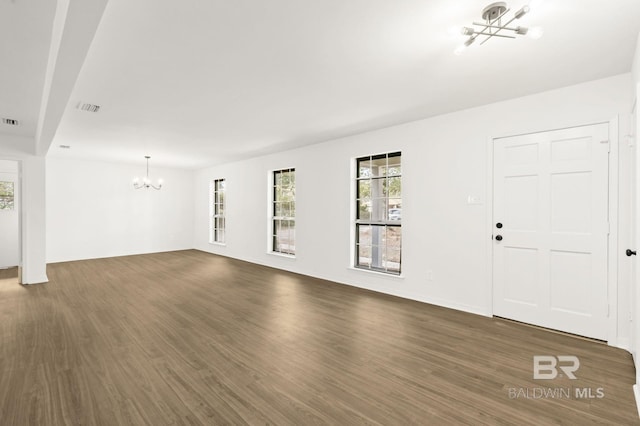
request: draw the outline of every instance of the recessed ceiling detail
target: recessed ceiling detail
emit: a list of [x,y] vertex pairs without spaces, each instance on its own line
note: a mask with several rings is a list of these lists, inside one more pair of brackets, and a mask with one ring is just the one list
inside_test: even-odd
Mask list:
[[14,119],[6,118],[2,118],[2,123],[8,125],[14,126],[18,126],[19,125],[19,121]]
[[96,113],[102,108],[98,105],[86,103],[79,103],[78,105],[78,109],[82,111],[84,111]]

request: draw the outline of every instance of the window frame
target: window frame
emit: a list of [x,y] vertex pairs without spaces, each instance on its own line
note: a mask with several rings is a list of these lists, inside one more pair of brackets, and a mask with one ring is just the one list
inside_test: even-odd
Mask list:
[[[269,253],[281,256],[295,258],[296,254],[296,237],[295,233],[296,225],[295,207],[296,201],[296,171],[295,167],[288,167],[270,171],[269,214]],[[293,199],[288,201],[284,201],[278,198],[278,176],[285,173],[293,174],[293,178],[289,183],[289,189],[292,193]],[[285,221],[289,224],[289,240],[291,249],[279,248],[277,231],[280,224]],[[282,215],[284,209],[280,208],[280,212],[278,212],[278,202],[282,206],[283,203],[291,203],[288,207],[289,215]],[[280,191],[282,193],[282,186]]]
[[[352,231],[353,235],[352,245],[353,249],[352,264],[354,269],[386,274],[393,276],[401,276],[402,270],[402,152],[398,150],[377,154],[356,157],[353,163],[355,168],[354,173],[354,190],[352,198],[354,202],[354,210]],[[367,161],[371,162],[385,158],[385,174],[361,176],[361,163]],[[379,187],[386,188],[382,182],[386,182],[387,193],[383,196],[374,197],[372,193],[375,181],[380,182]],[[390,178],[399,179],[400,191],[399,197],[393,197],[390,190],[391,184]],[[368,245],[371,251],[369,263],[361,263],[360,248]],[[389,158],[399,158],[398,173],[389,174],[390,163]],[[389,266],[390,261],[384,258],[388,253],[397,253],[397,269]],[[369,244],[363,244],[361,229],[369,226]],[[389,211],[399,209],[399,218],[391,220],[389,216]],[[361,182],[368,182],[369,192],[368,197],[362,195],[362,188],[366,189],[368,185],[362,185]],[[382,237],[376,237],[372,236],[374,228],[383,231]],[[374,218],[377,209],[380,216],[381,207],[380,202],[383,202],[384,209],[381,218]],[[397,249],[388,241],[391,237],[399,240]],[[363,217],[362,206],[367,206],[370,210],[368,216]],[[375,250],[382,250],[375,255],[380,257],[378,263],[373,260]],[[379,241],[384,241],[384,244],[373,244],[375,237]],[[396,200],[397,205],[393,205],[389,200]],[[386,189],[382,189],[383,195]],[[373,266],[377,263],[381,266]]]
[[[226,245],[226,178],[220,178],[211,180],[210,191],[210,232],[209,241],[211,244]],[[220,196],[222,193],[222,199]]]
[[0,180],[0,183],[7,184],[11,185],[7,185],[10,189],[10,194],[8,191],[6,196],[0,197],[3,200],[2,205],[3,207],[0,208],[0,211],[15,211],[16,197],[16,184],[14,181],[10,181]]

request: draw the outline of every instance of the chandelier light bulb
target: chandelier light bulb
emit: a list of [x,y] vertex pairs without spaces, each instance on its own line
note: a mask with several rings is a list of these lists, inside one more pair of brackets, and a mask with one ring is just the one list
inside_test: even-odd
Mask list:
[[533,27],[528,31],[527,36],[533,39],[539,39],[543,36],[544,32],[543,28],[541,27]]
[[468,47],[463,44],[459,46],[454,50],[454,54],[458,56],[462,55]]
[[449,35],[453,36],[457,36],[461,34],[462,30],[463,27],[459,26],[453,26],[448,29],[448,31]]
[[530,11],[530,9],[528,5],[525,5],[519,10],[514,15],[516,19],[520,19]]
[[454,54],[459,55],[460,55],[475,41],[475,37],[471,37],[464,42],[464,43],[454,50]]

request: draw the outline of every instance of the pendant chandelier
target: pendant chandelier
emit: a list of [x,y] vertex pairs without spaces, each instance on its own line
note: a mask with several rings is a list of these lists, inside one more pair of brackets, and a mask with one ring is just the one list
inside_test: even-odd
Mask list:
[[496,2],[489,5],[483,9],[482,14],[483,22],[473,22],[471,26],[466,26],[461,29],[461,33],[469,38],[454,51],[458,56],[467,48],[477,40],[478,36],[482,38],[481,44],[485,43],[492,38],[496,37],[501,38],[515,39],[520,36],[528,36],[535,39],[542,37],[542,29],[539,27],[529,28],[522,26],[510,26],[515,20],[519,20],[525,16],[530,10],[529,4],[524,6],[515,12],[510,19],[507,15],[510,11],[505,2]]
[[145,156],[146,162],[146,177],[143,178],[142,181],[137,177],[134,178],[133,183],[133,187],[136,189],[141,189],[143,188],[147,189],[152,188],[156,190],[160,190],[163,182],[162,179],[159,179],[157,185],[153,185],[149,177],[149,162],[150,156]]

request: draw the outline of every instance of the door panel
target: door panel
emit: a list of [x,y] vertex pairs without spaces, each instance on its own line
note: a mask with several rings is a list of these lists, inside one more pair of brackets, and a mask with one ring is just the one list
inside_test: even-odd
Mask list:
[[505,283],[505,296],[510,302],[524,304],[531,306],[537,306],[537,299],[536,292],[538,277],[538,251],[530,248],[507,247],[504,249],[506,274],[508,276],[515,276],[520,275],[521,279],[517,280],[511,280]]
[[511,229],[521,231],[534,231],[537,227],[539,221],[538,214],[538,195],[539,189],[538,176],[513,176],[505,177],[504,183],[505,203],[504,221],[510,224]]
[[589,283],[591,274],[592,256],[590,253],[582,253],[574,251],[568,251],[552,250],[550,256],[550,308],[554,310],[581,315],[589,315],[592,308],[589,297],[590,291],[583,291],[575,288],[575,283]]
[[607,279],[608,209],[608,123],[567,129],[498,139],[494,140],[494,223],[503,223],[502,229],[494,228],[493,235],[502,235],[502,241],[493,240],[494,315],[603,340],[607,338],[608,284]]
[[591,227],[591,191],[592,185],[590,172],[577,172],[573,173],[557,173],[552,175],[551,180],[551,229],[553,233],[560,234],[572,233],[585,234],[589,234]]

